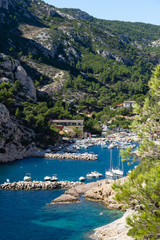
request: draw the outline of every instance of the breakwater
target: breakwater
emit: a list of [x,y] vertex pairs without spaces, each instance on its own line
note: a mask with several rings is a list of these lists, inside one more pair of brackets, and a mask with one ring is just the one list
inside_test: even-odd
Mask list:
[[0,185],[0,189],[7,190],[45,190],[62,189],[66,189],[78,186],[83,184],[85,183],[77,182],[64,181],[52,182],[48,181],[44,182],[40,181],[34,181],[30,182],[22,181],[18,181],[20,182],[16,182],[8,183],[6,182]]
[[97,160],[98,156],[95,154],[83,153],[85,154],[69,153],[49,153],[39,152],[35,152],[30,155],[32,156],[26,156],[29,157],[39,157],[43,158],[56,159],[63,159],[80,160],[93,160],[91,161]]

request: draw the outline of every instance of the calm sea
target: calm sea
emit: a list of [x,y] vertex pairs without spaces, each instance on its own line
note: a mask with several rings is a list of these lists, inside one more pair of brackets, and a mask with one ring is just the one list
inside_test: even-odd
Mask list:
[[[13,240],[84,240],[88,239],[88,234],[95,228],[111,222],[122,216],[124,214],[118,211],[108,210],[102,205],[94,202],[87,202],[82,198],[80,203],[68,205],[56,205],[52,206],[48,205],[53,199],[59,196],[64,192],[63,190],[45,191],[4,191],[0,190],[0,217],[1,221],[0,226],[0,240],[4,240],[8,239]],[[96,170],[104,174],[106,169],[108,169],[110,164],[110,150],[96,146],[87,149],[87,152],[98,154],[98,160],[94,161],[53,160],[49,159],[33,158],[17,161],[3,165],[0,165],[0,183],[3,183],[8,177],[11,182],[16,181],[23,180],[24,175],[29,172],[32,176],[32,180],[42,180],[47,175],[57,174],[59,180],[72,180],[77,181],[80,176],[85,176],[90,171]],[[119,149],[113,149],[112,151],[113,167],[118,166],[119,158]],[[134,165],[129,166],[125,162],[123,168],[126,176],[128,170],[134,168]],[[86,150],[81,150],[81,152],[86,152]]]

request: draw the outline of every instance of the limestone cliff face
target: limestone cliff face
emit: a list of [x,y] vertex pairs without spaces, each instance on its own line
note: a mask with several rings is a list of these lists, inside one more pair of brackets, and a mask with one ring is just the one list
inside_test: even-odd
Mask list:
[[37,150],[34,143],[33,144],[33,139],[35,135],[35,133],[31,130],[25,127],[20,123],[18,123],[16,118],[10,116],[9,112],[6,107],[2,104],[0,102],[0,162],[7,162],[12,161],[17,159],[21,159],[26,156],[33,151]]
[[0,83],[5,82],[11,82],[13,85],[16,80],[19,80],[23,89],[23,91],[24,95],[29,97],[30,98],[35,100],[36,98],[36,89],[32,80],[27,74],[25,70],[20,64],[17,60],[12,59],[12,58],[5,55],[1,53],[0,56],[0,68],[1,72],[0,79]]

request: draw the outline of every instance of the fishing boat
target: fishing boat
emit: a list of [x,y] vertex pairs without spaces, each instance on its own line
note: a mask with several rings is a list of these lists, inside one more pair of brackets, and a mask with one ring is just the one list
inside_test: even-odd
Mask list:
[[31,174],[30,173],[26,173],[23,179],[25,181],[29,181],[27,182],[31,181]]
[[81,176],[80,178],[79,176],[79,181],[83,182],[87,179],[85,177]]
[[[114,175],[115,174],[111,171],[113,170],[109,170],[105,172],[106,177],[113,177]],[[110,151],[110,169],[111,169],[112,161],[112,148]]]

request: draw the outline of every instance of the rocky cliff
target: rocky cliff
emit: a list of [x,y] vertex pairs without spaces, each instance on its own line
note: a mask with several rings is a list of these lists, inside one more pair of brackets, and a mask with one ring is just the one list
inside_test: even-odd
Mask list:
[[13,84],[14,84],[16,80],[19,80],[20,83],[22,88],[23,95],[33,100],[36,100],[36,89],[32,80],[30,76],[28,76],[25,70],[18,61],[2,53],[0,53],[0,83],[5,82],[9,82]]
[[[5,105],[5,98],[2,105],[0,102],[0,162],[5,162],[12,161],[17,159],[21,159],[31,152],[37,150],[33,141],[35,137],[34,131],[24,126],[22,121],[14,116],[13,115],[14,110],[11,108],[12,116],[9,111]],[[24,69],[18,61],[0,52],[0,83],[9,83],[15,88],[16,81],[18,80],[20,84],[20,88],[18,92],[14,97],[13,104],[14,107],[19,106],[21,101],[36,101],[36,90],[33,82],[30,76],[29,77]],[[4,97],[5,92],[3,92]]]
[[0,103],[0,162],[7,162],[11,161],[25,157],[33,151],[37,150],[33,141],[35,134],[32,130],[25,127],[19,121],[18,123],[16,117],[11,117],[8,110],[7,109],[4,105]]

